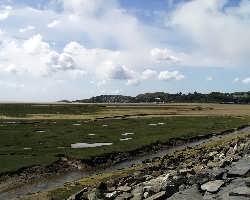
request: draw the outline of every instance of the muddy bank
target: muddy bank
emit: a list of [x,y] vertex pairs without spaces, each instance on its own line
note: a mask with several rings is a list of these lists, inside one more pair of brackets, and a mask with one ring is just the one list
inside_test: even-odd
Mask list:
[[[37,181],[37,180],[41,181],[55,176],[56,175],[62,175],[68,172],[80,171],[79,169],[87,175],[91,172],[101,170],[108,167],[113,166],[118,163],[123,163],[128,160],[132,160],[136,157],[142,157],[151,154],[151,155],[161,151],[164,149],[169,149],[193,142],[197,141],[201,141],[210,138],[214,136],[221,136],[226,135],[232,133],[236,130],[243,130],[248,126],[246,125],[240,127],[236,129],[232,129],[224,131],[218,133],[214,133],[201,135],[187,139],[183,138],[169,140],[167,143],[162,143],[158,142],[148,146],[130,152],[122,153],[116,153],[108,154],[90,159],[78,160],[62,157],[56,162],[51,165],[46,167],[36,166],[21,169],[16,172],[2,174],[0,178],[0,193],[9,191],[9,190],[20,187],[21,185],[33,183]],[[124,165],[119,165],[125,167],[134,162],[129,162]],[[63,184],[63,180],[62,182],[59,184]]]

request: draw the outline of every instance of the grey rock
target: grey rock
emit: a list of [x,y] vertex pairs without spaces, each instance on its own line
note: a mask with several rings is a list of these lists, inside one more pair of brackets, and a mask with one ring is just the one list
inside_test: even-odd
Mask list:
[[[247,197],[235,196],[231,196],[227,199],[225,200],[249,200],[249,198]],[[224,199],[223,198],[223,200],[224,200]]]
[[116,197],[115,200],[127,200],[131,198],[132,196],[132,194],[127,192],[125,192],[121,194]]
[[202,185],[201,184],[201,188],[203,191],[207,191],[212,193],[216,193],[224,183],[224,181],[222,180],[217,180],[213,181],[210,181]]
[[184,184],[179,186],[179,191],[183,191],[187,188],[186,187]]
[[250,177],[244,179],[245,181],[245,185],[249,187],[250,187]]
[[160,176],[156,178],[149,180],[151,181],[144,182],[144,186],[143,190],[148,192],[157,193],[161,191],[163,186],[165,186],[166,182],[168,182],[169,175],[162,175],[164,176]]
[[203,200],[216,200],[220,198],[220,195],[211,193],[206,191],[203,197]]
[[131,192],[131,193],[133,196],[132,200],[133,199],[134,200],[138,200],[143,198],[143,187],[141,185],[137,185]]
[[229,194],[229,196],[239,196],[246,197],[250,198],[250,188],[245,186],[241,186],[243,187],[238,187],[232,190]]
[[234,189],[237,187],[245,186],[245,183],[243,178],[238,178],[236,179],[231,181],[229,185],[227,185],[224,187],[222,187],[218,193],[214,194],[207,192],[206,192],[204,196],[204,200],[215,200],[213,199],[220,200],[246,200],[245,197],[235,196],[229,196],[229,193]]
[[93,189],[87,196],[88,200],[98,200],[101,198],[98,198],[98,193],[96,189]]
[[105,194],[105,198],[109,199],[113,199],[118,196],[118,192],[116,191],[112,191],[114,192],[108,193]]
[[234,165],[232,167],[228,168],[228,175],[231,176],[243,176],[247,174],[250,170],[250,157],[248,156],[247,156],[234,163]]
[[149,192],[145,192],[143,195],[143,196],[145,199],[149,197]]
[[116,189],[123,192],[127,192],[131,191],[132,188],[129,186],[121,186]]
[[184,169],[180,169],[179,172],[181,175],[187,175],[188,173],[192,174],[196,174],[195,173],[193,169],[189,169],[185,168]]
[[213,180],[220,179],[224,176],[222,175],[227,172],[227,170],[223,168],[214,168],[216,169],[208,170],[208,175],[210,180]]
[[203,198],[199,191],[198,190],[196,186],[192,186],[192,187],[183,191],[179,191],[181,192],[176,193],[169,198],[167,199],[170,200],[202,200]]
[[161,191],[161,192],[155,194],[145,199],[146,200],[165,200],[166,198],[165,194],[166,196],[166,192],[165,191]]
[[78,200],[82,199],[87,196],[87,192],[88,190],[89,189],[85,188],[75,194],[69,197],[67,200]]

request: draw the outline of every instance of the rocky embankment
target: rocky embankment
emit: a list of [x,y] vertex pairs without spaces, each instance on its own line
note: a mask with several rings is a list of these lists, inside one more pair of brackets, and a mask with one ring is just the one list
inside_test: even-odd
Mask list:
[[108,199],[125,200],[129,199],[134,200],[139,200],[143,199],[152,200],[159,200],[163,199],[176,200],[208,200],[212,199],[225,200],[250,200],[250,134],[239,135],[204,144],[191,148],[187,148],[161,158],[155,158],[144,162],[141,168],[132,174],[125,176],[127,177],[109,179],[100,183],[95,187],[86,187],[77,193],[68,198],[68,200],[85,200]]

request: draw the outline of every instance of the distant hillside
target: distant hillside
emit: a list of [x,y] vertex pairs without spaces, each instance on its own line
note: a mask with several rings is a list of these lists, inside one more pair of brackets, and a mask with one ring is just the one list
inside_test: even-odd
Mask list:
[[140,94],[134,97],[130,96],[116,95],[102,95],[94,97],[87,99],[73,101],[73,102],[86,103],[148,103],[159,102],[165,103],[170,102],[174,102],[181,103],[179,102],[187,103],[191,102],[202,103],[228,103],[245,104],[249,104],[250,102],[250,91],[248,92],[223,93],[217,92],[213,92],[208,94],[204,94],[196,92],[187,94],[180,93],[172,94],[161,92],[150,93]]

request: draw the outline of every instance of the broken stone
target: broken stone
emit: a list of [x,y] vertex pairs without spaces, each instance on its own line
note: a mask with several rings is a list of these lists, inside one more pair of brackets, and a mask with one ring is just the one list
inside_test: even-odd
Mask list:
[[129,186],[121,186],[116,189],[123,192],[127,192],[131,191],[132,188]]
[[219,192],[218,191],[220,188],[224,183],[224,181],[222,180],[216,180],[214,181],[210,181],[202,185],[201,184],[201,188],[203,191],[207,191],[213,193]]
[[110,199],[114,199],[117,195],[118,197],[118,192],[117,191],[113,191],[115,192],[107,193],[105,196],[105,198]]
[[132,196],[132,194],[130,193],[125,192],[119,195],[114,199],[118,200],[127,200],[131,198]]
[[164,191],[162,191],[149,197],[144,200],[165,200],[166,198],[165,194],[166,196],[166,192]]
[[201,194],[200,193],[197,188],[197,186],[194,186],[190,188],[183,191],[181,191],[177,193],[176,193],[169,198],[167,199],[170,200],[201,200],[203,199]]
[[249,177],[245,179],[245,185],[249,187],[250,187],[250,177]]
[[239,196],[246,197],[250,198],[250,188],[245,186],[241,186],[243,187],[238,187],[232,190],[229,194],[229,196]]
[[242,159],[241,159],[235,163],[232,167],[228,168],[229,172],[228,170],[228,175],[231,176],[243,176],[247,174],[250,170],[250,157],[246,157]]

